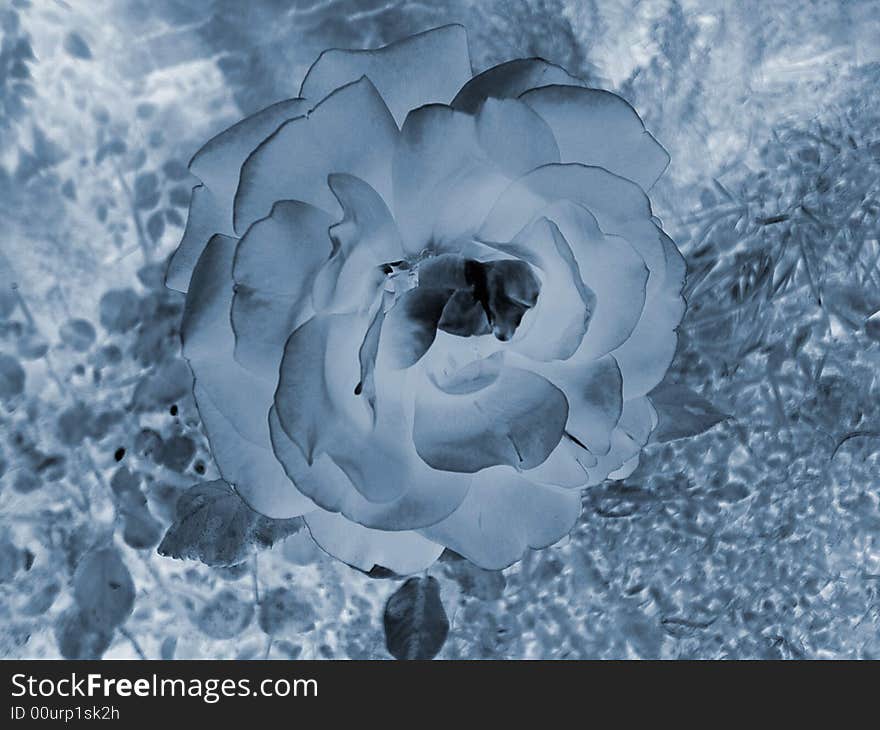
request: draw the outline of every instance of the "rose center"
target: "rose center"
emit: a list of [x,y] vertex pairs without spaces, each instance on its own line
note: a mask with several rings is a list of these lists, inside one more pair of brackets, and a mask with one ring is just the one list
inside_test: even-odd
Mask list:
[[512,338],[525,313],[536,304],[540,289],[540,282],[528,263],[515,259],[496,260],[483,262],[455,254],[442,254],[413,263],[395,262],[383,265],[386,276],[386,291],[392,291],[395,301],[405,292],[417,287],[433,302],[439,303],[439,309],[434,305],[429,308],[437,313],[436,327],[451,334],[464,337],[484,335],[491,332],[498,340],[507,341]]

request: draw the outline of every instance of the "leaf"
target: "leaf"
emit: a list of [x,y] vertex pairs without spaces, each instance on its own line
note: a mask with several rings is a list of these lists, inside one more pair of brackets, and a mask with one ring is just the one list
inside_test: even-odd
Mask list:
[[74,609],[70,609],[59,616],[54,625],[55,638],[61,655],[66,659],[100,659],[103,654],[109,647],[113,638],[114,628],[94,625],[79,612]]
[[251,509],[225,480],[217,480],[192,486],[178,499],[176,519],[167,531],[158,549],[160,555],[181,559],[194,559],[213,567],[227,567],[241,562],[249,556],[254,548],[265,548],[302,528],[302,520],[298,518],[275,520],[264,516]]
[[173,636],[168,636],[163,641],[160,648],[160,656],[162,660],[173,660],[177,645],[177,638]]
[[448,635],[449,625],[447,616],[440,599],[439,584],[434,577],[421,578],[415,577],[407,580],[389,599],[385,607],[383,620],[386,638],[387,649],[395,658],[403,660],[424,660],[431,659],[440,651]]
[[151,548],[158,544],[162,536],[162,525],[151,514],[146,504],[146,499],[139,491],[135,493],[129,493],[121,500],[120,511],[124,519],[123,538],[127,545],[137,550]]
[[64,39],[64,48],[72,57],[84,60],[88,60],[92,58],[91,51],[86,41],[78,33],[71,31]]
[[258,621],[261,628],[267,635],[274,635],[281,632],[306,633],[314,628],[315,614],[311,605],[303,601],[292,589],[281,587],[266,592],[261,600]]
[[96,337],[96,332],[94,327],[91,323],[84,319],[74,318],[66,321],[61,327],[59,331],[61,340],[77,352],[86,352],[94,344]]
[[147,232],[154,244],[163,236],[165,229],[165,220],[162,211],[156,211],[148,219],[146,225]]
[[135,594],[135,587],[131,576],[116,548],[111,547],[94,550],[83,557],[76,569],[73,580],[74,598],[83,616],[93,625],[114,628],[124,623],[133,609]]
[[665,442],[701,434],[729,417],[715,408],[712,403],[689,388],[678,384],[662,384],[650,392],[649,397],[658,413],[659,422],[651,438],[656,442]]
[[23,393],[25,385],[25,373],[18,360],[11,356],[0,353],[0,401],[14,397]]
[[163,410],[192,391],[193,377],[185,360],[175,359],[166,362],[153,370],[138,382],[132,397],[132,404],[138,411]]
[[169,159],[163,164],[162,168],[163,172],[168,179],[176,181],[184,179],[189,175],[189,171],[186,165],[181,161],[174,159]]
[[194,622],[207,636],[217,639],[231,639],[241,633],[251,622],[253,615],[253,604],[242,601],[231,589],[223,589],[205,603],[199,611],[193,618]]
[[17,548],[9,539],[6,535],[0,535],[0,583],[10,582],[22,566],[22,551]]
[[132,288],[109,290],[102,295],[99,304],[99,316],[101,324],[111,333],[123,333],[128,331],[140,321],[141,311],[140,299]]
[[153,172],[140,173],[135,179],[134,184],[134,204],[138,209],[147,210],[154,208],[159,201],[160,193],[158,186],[159,181],[157,175]]

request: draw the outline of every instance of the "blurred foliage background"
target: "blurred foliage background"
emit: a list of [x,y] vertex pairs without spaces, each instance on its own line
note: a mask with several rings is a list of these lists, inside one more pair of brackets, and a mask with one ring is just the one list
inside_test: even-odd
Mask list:
[[156,550],[185,488],[216,477],[189,391],[191,379],[176,340],[183,301],[161,285],[164,262],[181,235],[193,182],[185,163],[203,141],[246,114],[295,94],[310,62],[326,46],[372,47],[450,21],[467,26],[475,71],[512,57],[540,55],[630,100],[672,155],[672,164],[652,195],[656,213],[688,258],[687,312],[670,381],[702,395],[726,418],[701,436],[651,445],[635,475],[588,491],[581,522],[569,539],[497,574],[449,557],[432,568],[451,627],[440,658],[880,658],[880,414],[877,373],[880,356],[880,102],[880,5],[874,0],[740,0],[251,0],[0,0],[0,657],[387,658],[381,608],[401,581],[359,573],[326,557],[292,524],[271,547],[210,566],[159,556]]

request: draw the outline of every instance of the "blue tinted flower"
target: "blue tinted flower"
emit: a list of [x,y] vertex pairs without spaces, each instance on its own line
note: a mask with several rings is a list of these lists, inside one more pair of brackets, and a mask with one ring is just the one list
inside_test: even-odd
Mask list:
[[169,268],[168,285],[188,293],[183,328],[184,352],[195,374],[195,396],[221,473],[255,509],[275,518],[303,515],[317,544],[342,560],[368,571],[375,563],[403,573],[424,569],[448,546],[485,568],[501,568],[561,538],[575,525],[584,487],[631,473],[657,420],[646,394],[661,381],[676,348],[675,331],[683,312],[684,261],[653,215],[647,193],[669,159],[629,104],[540,59],[513,60],[472,77],[464,29],[449,25],[373,51],[327,51],[310,68],[297,99],[279,102],[212,138],[193,158],[190,169],[203,182],[194,190],[186,232]]

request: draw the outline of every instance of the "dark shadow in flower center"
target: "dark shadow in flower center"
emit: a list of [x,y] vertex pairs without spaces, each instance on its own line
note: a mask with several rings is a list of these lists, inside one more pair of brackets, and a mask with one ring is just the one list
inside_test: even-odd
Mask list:
[[[379,311],[373,319],[359,350],[361,379],[354,388],[355,395],[367,394],[372,400],[372,372],[377,354],[380,331],[386,331],[390,362],[394,368],[406,368],[415,364],[431,346],[438,330],[463,337],[491,334],[504,343],[513,337],[526,312],[536,304],[540,289],[540,283],[529,264],[520,260],[500,260],[483,262],[448,253],[428,259],[417,267],[418,283],[414,288],[405,288],[387,312]],[[413,267],[404,260],[382,265],[387,276],[396,276],[403,272],[412,272]]]
[[516,260],[507,260],[484,262],[468,259],[464,263],[464,279],[467,286],[453,291],[444,308],[437,328],[452,334],[464,337],[487,334],[491,331],[498,340],[507,341],[511,339],[527,310],[535,305],[540,289],[540,283],[527,262]]

